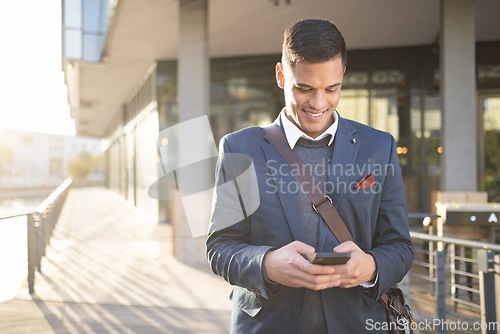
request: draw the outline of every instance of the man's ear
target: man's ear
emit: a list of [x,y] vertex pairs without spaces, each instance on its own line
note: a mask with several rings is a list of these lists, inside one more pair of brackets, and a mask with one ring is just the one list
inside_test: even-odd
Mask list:
[[279,61],[276,65],[276,77],[277,85],[282,89],[284,89],[285,75],[284,76],[283,64],[280,62]]
[[343,72],[345,75],[346,67],[347,66],[344,66],[344,70]]

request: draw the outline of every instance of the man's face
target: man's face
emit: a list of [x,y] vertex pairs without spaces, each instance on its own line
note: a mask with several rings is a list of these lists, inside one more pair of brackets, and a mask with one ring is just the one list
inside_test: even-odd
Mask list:
[[338,55],[332,60],[320,63],[309,63],[304,61],[300,61],[295,64],[294,68],[287,64],[284,65],[279,62],[276,66],[276,77],[279,87],[284,89],[287,117],[306,134],[313,138],[315,138],[325,131],[333,122],[332,115],[338,104],[343,77],[345,69],[343,65],[341,56]]

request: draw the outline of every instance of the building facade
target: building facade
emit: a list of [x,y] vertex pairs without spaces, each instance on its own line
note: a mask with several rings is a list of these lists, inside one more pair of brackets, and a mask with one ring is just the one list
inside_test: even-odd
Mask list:
[[207,114],[215,143],[225,134],[247,126],[267,124],[277,116],[284,103],[282,91],[275,85],[274,66],[280,59],[282,33],[289,24],[300,18],[319,17],[332,20],[344,34],[348,48],[348,61],[338,111],[343,116],[391,133],[397,139],[399,159],[402,169],[409,212],[428,212],[432,210],[431,195],[433,191],[488,191],[490,201],[499,201],[500,189],[500,2],[491,0],[454,0],[403,2],[393,0],[382,3],[365,0],[347,2],[322,0],[304,1],[157,0],[99,1],[63,0],[64,67],[68,87],[70,108],[78,133],[103,138],[106,142],[109,186],[135,205],[162,221],[178,224],[184,219],[175,196],[160,201],[148,192],[149,187],[161,175],[162,168],[159,150],[168,144],[158,138],[161,131],[185,121]]
[[[93,138],[77,136],[70,136],[5,129],[0,132],[0,150],[2,158],[0,162],[0,190],[7,191],[17,189],[55,188],[71,175],[68,166],[73,159],[83,152],[87,152],[94,157],[103,157],[100,140]],[[100,184],[104,183],[104,170],[97,170],[89,178]]]

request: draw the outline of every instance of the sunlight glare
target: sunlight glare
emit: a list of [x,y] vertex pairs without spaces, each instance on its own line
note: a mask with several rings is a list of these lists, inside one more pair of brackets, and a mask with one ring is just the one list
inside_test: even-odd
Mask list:
[[69,108],[66,97],[66,87],[64,83],[64,75],[61,69],[61,1],[18,0],[17,1],[0,2],[0,34],[5,47],[0,59],[0,89],[2,97],[0,101],[0,129],[9,128],[31,131],[73,135],[75,131],[74,121],[70,117]]

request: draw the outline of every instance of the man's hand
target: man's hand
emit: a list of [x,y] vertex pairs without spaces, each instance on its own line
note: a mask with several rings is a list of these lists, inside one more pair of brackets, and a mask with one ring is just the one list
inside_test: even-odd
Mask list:
[[[336,270],[335,266],[328,266],[312,264],[307,260],[311,258],[315,251],[313,247],[299,241],[295,241],[276,250],[268,252],[264,258],[264,267],[268,279],[286,286],[295,287],[303,287],[314,290],[320,290],[341,285],[339,279],[339,275],[335,274]],[[301,255],[306,255],[306,259]]]
[[360,249],[353,241],[347,241],[334,248],[334,252],[347,252],[351,253],[351,258],[345,265],[336,265],[334,266],[336,274],[340,275],[340,287],[345,288],[354,287],[366,282],[375,280],[377,269],[375,259],[369,254]]

